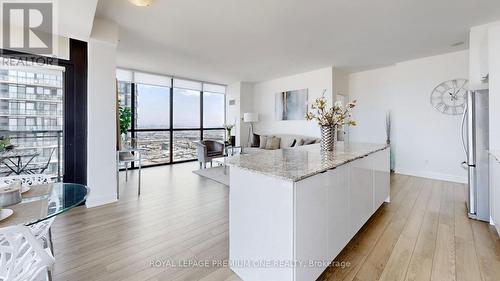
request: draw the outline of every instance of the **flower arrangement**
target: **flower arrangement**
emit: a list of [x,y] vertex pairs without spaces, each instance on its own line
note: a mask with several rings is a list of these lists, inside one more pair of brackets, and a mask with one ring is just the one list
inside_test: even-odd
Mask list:
[[226,131],[227,135],[227,143],[230,145],[232,145],[231,140],[231,132],[235,125],[233,124],[224,124],[224,126],[223,126]]
[[234,128],[234,124],[224,124],[223,127],[226,131],[230,131]]
[[323,126],[334,127],[334,126],[341,127],[346,124],[354,126],[357,124],[352,118],[352,110],[356,105],[356,100],[353,101],[344,106],[340,101],[335,102],[334,106],[327,110],[327,98],[323,95],[315,100],[315,101],[311,106],[312,111],[308,112],[304,118],[309,121],[313,120],[317,120],[319,126]]

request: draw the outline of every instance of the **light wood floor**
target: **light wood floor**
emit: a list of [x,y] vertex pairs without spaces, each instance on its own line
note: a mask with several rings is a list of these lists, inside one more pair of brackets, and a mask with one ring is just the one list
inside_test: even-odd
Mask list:
[[[191,173],[197,164],[190,163],[180,165],[143,169],[143,190],[140,199],[136,195],[136,174],[132,173],[130,180],[124,190],[120,202],[92,209],[78,208],[57,218],[53,230],[56,260],[54,280],[176,280],[230,281],[241,280],[227,268],[212,266],[185,267],[151,266],[153,260],[226,260],[228,256],[228,189],[220,184]],[[357,280],[433,280],[439,281],[454,280],[472,281],[479,280],[500,280],[500,240],[494,229],[485,223],[469,220],[465,213],[464,185],[399,175],[394,175],[391,180],[391,203],[380,208],[335,260],[348,262],[350,266],[328,268],[318,280],[324,281]]]

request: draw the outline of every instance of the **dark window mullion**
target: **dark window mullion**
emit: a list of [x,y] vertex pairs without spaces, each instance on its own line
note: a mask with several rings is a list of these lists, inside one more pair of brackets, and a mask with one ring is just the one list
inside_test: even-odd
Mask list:
[[203,114],[204,116],[203,112],[204,108],[203,107],[203,88],[200,92],[200,139],[203,140],[203,132],[204,130],[203,125],[204,127],[203,121],[204,123]]
[[173,134],[173,105],[174,107],[173,99],[174,101],[173,94],[173,89],[174,83],[173,78],[171,78],[170,97],[170,106],[169,110],[170,120],[169,128],[170,130],[170,142],[169,149],[170,147],[169,156],[170,157],[169,162],[170,164],[173,163],[173,141],[174,143]]
[[[131,139],[134,139],[136,143],[135,144],[136,146],[138,142],[137,138],[136,129],[136,83],[131,83],[131,111],[132,117],[131,128],[130,133],[131,131]],[[134,168],[135,166],[135,162],[132,162],[131,164],[131,168]]]

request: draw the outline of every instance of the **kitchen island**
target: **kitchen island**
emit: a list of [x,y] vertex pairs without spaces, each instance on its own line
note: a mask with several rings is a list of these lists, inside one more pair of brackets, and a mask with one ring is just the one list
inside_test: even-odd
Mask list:
[[388,145],[351,143],[347,148],[340,142],[335,151],[325,153],[320,151],[319,145],[312,145],[295,148],[260,152],[256,154],[244,154],[228,158],[226,163],[230,168],[229,230],[230,240],[230,268],[245,281],[307,281],[316,280],[379,207],[385,202],[389,202],[390,182],[390,158]]

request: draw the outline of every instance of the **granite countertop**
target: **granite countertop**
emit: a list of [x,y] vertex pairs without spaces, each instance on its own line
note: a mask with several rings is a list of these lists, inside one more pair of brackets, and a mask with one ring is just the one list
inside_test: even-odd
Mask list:
[[245,154],[228,157],[226,160],[226,165],[232,167],[237,167],[265,175],[276,177],[284,180],[296,182],[342,165],[365,156],[389,147],[385,144],[376,144],[352,143],[346,149],[341,141],[335,150],[331,152],[322,153],[319,144],[310,145],[294,148],[289,148],[277,150],[266,150],[253,154]]

